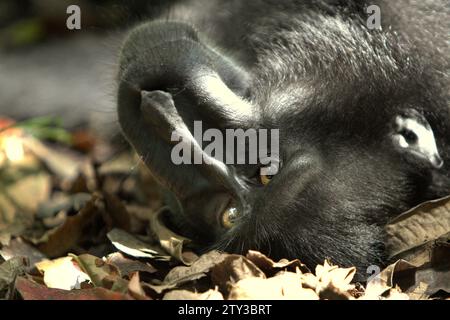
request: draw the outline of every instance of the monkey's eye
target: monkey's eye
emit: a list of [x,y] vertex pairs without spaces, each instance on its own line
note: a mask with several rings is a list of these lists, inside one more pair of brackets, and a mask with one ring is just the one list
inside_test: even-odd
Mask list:
[[272,175],[260,175],[260,180],[261,184],[265,186],[269,184],[271,181],[273,177]]
[[233,207],[229,207],[229,208],[225,210],[221,217],[221,222],[222,226],[226,229],[231,229],[235,224],[237,220],[238,216],[238,212],[237,208]]
[[400,133],[410,145],[411,144],[417,143],[418,139],[418,136],[412,131],[408,129],[402,129]]

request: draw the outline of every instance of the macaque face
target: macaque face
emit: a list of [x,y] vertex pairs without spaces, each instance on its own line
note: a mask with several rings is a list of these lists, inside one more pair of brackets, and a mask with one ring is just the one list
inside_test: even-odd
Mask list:
[[[448,136],[450,120],[445,99],[438,97],[439,92],[426,87],[413,64],[409,63],[397,74],[392,74],[391,60],[379,61],[367,54],[350,55],[347,68],[339,66],[332,72],[319,65],[315,76],[300,76],[294,73],[298,67],[292,56],[314,56],[307,52],[297,53],[293,48],[280,48],[265,52],[265,59],[260,59],[251,70],[246,70],[208,46],[191,26],[185,23],[165,21],[147,23],[133,30],[124,44],[120,63],[118,101],[119,121],[126,137],[159,181],[168,191],[169,218],[180,231],[204,244],[205,248],[217,248],[234,252],[258,249],[276,258],[298,258],[312,266],[326,258],[343,265],[355,265],[363,270],[371,265],[380,265],[386,260],[383,248],[383,227],[389,219],[423,201],[446,195],[450,189],[447,163],[449,159]],[[241,130],[245,137],[243,144],[227,145],[230,130]],[[263,152],[259,142],[264,133],[269,133]],[[374,62],[373,71],[365,73],[351,68],[369,68]]]
[[[313,265],[328,257],[345,265],[357,265],[364,270],[369,266],[381,264],[383,260],[383,226],[389,219],[426,199],[427,195],[421,193],[421,188],[431,183],[431,170],[438,170],[439,166],[434,159],[440,157],[435,142],[429,144],[420,156],[415,153],[416,145],[430,137],[429,124],[414,128],[413,133],[398,127],[396,121],[398,117],[392,114],[365,115],[367,123],[357,122],[350,117],[340,121],[338,117],[331,117],[328,124],[324,118],[319,126],[312,120],[321,115],[310,114],[307,118],[293,122],[287,121],[284,115],[260,126],[267,128],[280,128],[279,169],[275,175],[261,175],[261,165],[233,165],[229,178],[239,183],[240,191],[238,198],[226,190],[216,193],[208,191],[203,201],[195,202],[187,201],[186,209],[188,222],[194,234],[206,234],[212,247],[234,252],[244,252],[249,249],[258,249],[276,258],[299,257],[308,264]],[[411,140],[412,135],[417,135],[408,150],[397,144],[396,134],[406,140]],[[408,119],[416,123],[423,118],[414,112]],[[206,208],[201,219],[198,214],[199,208]],[[208,226],[201,226],[199,220],[208,221]],[[354,114],[355,119],[360,119],[364,115]],[[208,197],[215,201],[204,201]],[[215,203],[211,208],[208,203]],[[426,157],[429,152],[434,155]]]

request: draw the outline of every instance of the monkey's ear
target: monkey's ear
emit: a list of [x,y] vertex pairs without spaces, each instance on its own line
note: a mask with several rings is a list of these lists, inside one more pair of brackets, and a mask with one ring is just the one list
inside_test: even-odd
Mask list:
[[394,131],[392,137],[395,147],[402,153],[410,159],[421,162],[436,169],[440,169],[444,163],[439,153],[433,131],[430,125],[424,116],[416,110],[412,109],[408,109],[404,112],[396,116],[394,120]]

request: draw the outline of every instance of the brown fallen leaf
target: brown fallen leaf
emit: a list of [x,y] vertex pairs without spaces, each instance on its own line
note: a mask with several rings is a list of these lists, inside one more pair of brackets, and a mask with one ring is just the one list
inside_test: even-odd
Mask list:
[[123,181],[123,177],[121,176],[102,176],[97,178],[98,180],[97,185],[99,185],[98,189],[102,191],[103,192],[111,194],[120,194],[122,190]]
[[65,290],[80,289],[83,282],[87,282],[91,281],[90,277],[80,269],[73,259],[72,257],[65,257],[54,260],[50,260],[42,261],[36,264],[36,268],[44,275],[43,279],[45,284],[48,288],[62,289]]
[[61,185],[61,189],[65,191],[70,194],[85,193],[87,193],[92,192],[96,190],[95,186],[96,188],[95,180],[91,177],[88,178],[85,173],[80,173],[76,178],[71,181],[64,181]]
[[419,292],[425,287],[421,283],[426,283],[426,288],[421,297],[429,298],[440,291],[446,292],[450,296],[450,266],[446,266],[443,268],[436,267],[429,264],[424,265],[410,270],[406,272],[397,272],[394,276],[394,283],[405,293],[412,296],[417,296],[417,292]]
[[76,215],[68,217],[66,221],[60,226],[48,232],[38,245],[38,249],[50,258],[62,256],[72,249],[84,235],[85,228],[89,226],[95,217],[99,214],[96,202],[99,198],[95,195],[93,195],[92,199],[86,203],[85,207]]
[[435,265],[442,265],[446,264],[449,260],[450,256],[449,246],[450,240],[450,233],[449,233],[439,238],[431,241],[430,241],[406,251],[402,252],[395,256],[390,259],[391,261],[404,260],[409,262],[414,265],[418,266],[431,263]]
[[351,284],[353,278],[356,273],[356,268],[339,268],[338,266],[332,265],[325,259],[324,265],[319,265],[316,267],[315,274],[318,281],[315,290],[318,295],[323,299],[331,299],[335,300],[348,299],[352,299],[353,297],[350,292],[354,290],[355,286]]
[[129,232],[131,228],[130,214],[128,212],[125,206],[118,197],[112,194],[103,191],[103,195],[105,203],[106,210],[110,217],[111,217],[113,226],[115,227]]
[[[386,244],[392,260],[407,260],[409,264],[408,270],[400,270],[396,267],[391,271],[392,283],[398,286],[413,299],[429,297],[438,292],[442,291],[450,293],[450,196],[441,199],[430,201],[416,207],[397,217],[386,226],[387,238]],[[407,262],[401,262],[402,266]]]
[[150,228],[155,235],[159,242],[162,248],[172,256],[172,257],[186,265],[191,265],[194,261],[189,260],[183,253],[184,247],[187,244],[191,242],[191,240],[175,233],[166,226],[164,222],[164,215],[167,210],[163,209],[154,214],[150,222]]
[[115,266],[119,269],[122,276],[129,277],[136,272],[142,272],[151,274],[157,272],[157,271],[151,264],[142,262],[138,260],[133,260],[126,257],[120,252],[117,252],[109,255],[104,259],[106,263],[111,264]]
[[187,290],[174,290],[170,291],[164,295],[163,300],[224,300],[224,298],[222,294],[215,288],[215,290],[211,289],[205,292],[201,293],[192,292]]
[[17,290],[24,300],[133,300],[130,295],[101,288],[84,289],[67,291],[67,290],[48,288],[35,282],[22,277],[18,277],[15,284]]
[[87,193],[76,193],[69,195],[65,193],[61,192],[54,192],[50,199],[39,206],[37,214],[36,213],[37,218],[44,219],[52,218],[61,211],[66,212],[71,211],[69,210],[77,211],[81,210],[92,197],[92,195]]
[[396,291],[394,277],[396,273],[404,271],[413,270],[415,267],[411,264],[403,260],[399,260],[385,268],[383,271],[368,281],[366,287],[364,296],[360,299],[367,300],[380,300],[385,298],[391,294],[391,290]]
[[122,230],[118,229],[112,229],[107,235],[107,236],[114,246],[120,251],[130,256],[137,258],[144,258],[153,259],[161,261],[168,261],[172,258],[159,247],[142,241],[138,239],[134,236]]
[[18,180],[11,184],[6,184],[0,180],[0,234],[3,238],[2,242],[8,242],[11,236],[20,236],[28,228],[32,225],[37,211],[40,204],[44,202],[49,198],[51,189],[51,180],[49,175],[42,171],[35,174],[19,175]]
[[138,173],[138,182],[139,188],[142,192],[142,199],[145,206],[150,208],[154,212],[160,211],[164,204],[164,193],[163,189],[160,184],[159,184],[150,170],[141,159],[138,159],[138,167],[137,165]]
[[380,273],[368,281],[366,286],[364,296],[360,299],[369,300],[380,300],[382,296],[384,296],[392,287],[392,271],[393,265],[390,265],[384,270]]
[[124,152],[101,164],[101,165],[98,169],[98,173],[103,176],[109,176],[118,174],[122,174],[129,175],[131,170],[137,165],[137,161],[134,157],[132,153],[128,152]]
[[155,299],[160,299],[162,294],[167,291],[173,289],[177,288],[178,285],[175,283],[171,283],[167,284],[163,283],[151,284],[147,283],[143,283],[142,285],[148,296],[150,296]]
[[76,130],[71,134],[72,146],[75,149],[85,153],[93,152],[92,151],[95,147],[97,143],[97,138],[93,133],[89,131],[84,129],[79,129],[81,130]]
[[403,260],[399,260],[389,266],[376,277],[368,282],[366,291],[374,296],[383,294],[376,291],[387,290],[394,287],[398,287],[403,292],[409,295],[411,299],[421,299],[428,298],[440,291],[446,292],[450,294],[450,246],[447,235],[435,241],[427,247],[427,258],[419,260],[425,262],[421,265],[413,264],[408,261]]
[[179,266],[172,269],[166,276],[163,282],[165,284],[175,284],[179,285],[189,281],[197,280],[203,277],[215,267],[222,262],[230,255],[216,251],[210,251],[202,256],[190,266]]
[[29,244],[25,242],[20,238],[12,239],[9,244],[0,248],[0,255],[6,260],[16,257],[20,257],[19,256],[28,258],[30,266],[33,266],[34,264],[47,259],[47,257],[42,253],[34,247]]
[[450,294],[450,270],[447,264],[445,268],[434,266],[429,263],[418,267],[403,260],[400,260],[395,263],[390,265],[375,278],[368,282],[366,290],[366,298],[393,299],[399,298],[404,299],[408,298],[414,300],[421,299],[428,299],[437,292],[444,291]]
[[147,207],[137,205],[133,205],[129,204],[130,205],[126,205],[126,208],[129,213],[135,218],[145,222],[150,223],[149,222],[154,214],[153,210]]
[[131,278],[128,284],[128,292],[131,296],[137,300],[148,300],[151,299],[147,297],[145,292],[140,282],[139,272],[135,272],[131,277]]
[[49,229],[57,228],[65,222],[67,218],[67,212],[63,211],[59,211],[55,216],[47,218],[42,219],[42,222],[45,227]]
[[149,222],[153,213],[152,208],[145,207],[138,205],[127,204],[126,209],[129,214],[130,228],[129,232],[132,234],[145,234],[149,225]]
[[444,235],[450,233],[450,196],[446,198],[430,201],[420,205],[408,211],[392,220],[385,228],[387,234],[386,247],[391,257],[401,258],[400,254],[422,245],[430,241],[434,241]]
[[229,254],[217,252],[213,250],[203,255],[190,266],[178,266],[170,270],[162,282],[158,284],[145,284],[144,286],[157,296],[167,291],[181,286],[185,284],[199,280],[206,277],[213,267],[222,262]]
[[20,275],[24,274],[29,265],[27,258],[23,257],[15,257],[0,264],[0,299],[7,299],[12,298],[14,291],[14,285],[16,278]]
[[387,297],[383,300],[409,300],[409,296],[407,294],[403,293],[398,288],[394,288],[389,291]]
[[39,172],[38,174],[30,175],[22,178],[14,184],[3,189],[4,195],[12,202],[14,206],[22,211],[26,211],[35,214],[38,209],[40,204],[49,199],[51,190],[51,179],[49,175],[44,172]]
[[285,272],[281,272],[276,276],[268,279],[257,277],[244,278],[236,283],[232,284],[230,292],[228,296],[228,300],[240,300],[244,299],[255,300],[319,300],[319,297],[315,291],[309,288],[303,288],[301,284],[301,273]]
[[248,259],[243,256],[237,255],[228,255],[222,262],[214,266],[211,271],[211,278],[214,284],[218,285],[222,292],[228,292],[230,286],[244,279],[249,278],[258,278],[265,279],[266,277],[263,271],[262,271],[252,262]]
[[4,230],[3,232],[0,232],[0,245],[5,246],[9,245],[11,238],[11,234],[8,232]]
[[410,299],[413,300],[424,300],[429,298],[429,295],[427,294],[428,288],[428,284],[424,283],[425,282],[420,282],[416,287],[407,294]]
[[78,265],[81,270],[88,275],[92,283],[97,287],[103,287],[110,290],[125,293],[128,289],[128,281],[122,279],[121,275],[118,268],[111,264],[106,263],[103,259],[87,254],[83,254],[78,256],[74,255],[69,255]]
[[81,171],[82,173],[90,164],[87,158],[76,153],[69,149],[57,148],[51,147],[44,143],[32,137],[28,137],[22,140],[27,149],[36,155],[47,167],[52,173],[62,179],[75,180]]
[[297,259],[290,261],[286,259],[283,259],[277,262],[274,261],[263,254],[257,251],[249,250],[247,254],[246,253],[246,258],[251,261],[266,274],[266,276],[270,277],[283,270],[287,271],[296,272],[297,267],[304,273],[310,273],[311,271],[302,263]]

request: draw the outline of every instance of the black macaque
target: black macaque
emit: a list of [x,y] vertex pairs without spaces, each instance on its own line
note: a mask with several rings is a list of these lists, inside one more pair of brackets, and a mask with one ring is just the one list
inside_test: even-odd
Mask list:
[[[387,257],[383,244],[383,228],[388,220],[423,201],[450,194],[449,24],[450,17],[448,1],[246,0],[197,0],[181,2],[160,19],[142,24],[130,32],[122,47],[118,75],[118,114],[123,133],[162,185],[170,191],[171,221],[180,230],[204,243],[205,247],[234,252],[258,249],[274,258],[298,258],[312,266],[327,259],[344,266],[355,265],[363,275],[369,265],[385,265]],[[279,172],[272,176],[260,175],[261,164],[226,165],[218,160],[207,163],[175,165],[170,155],[175,145],[171,138],[174,131],[180,132],[185,142],[193,141],[193,121],[202,121],[203,129],[279,129]],[[381,7],[381,28],[370,30],[367,24],[369,4]],[[202,149],[194,148],[192,156],[205,154]]]

